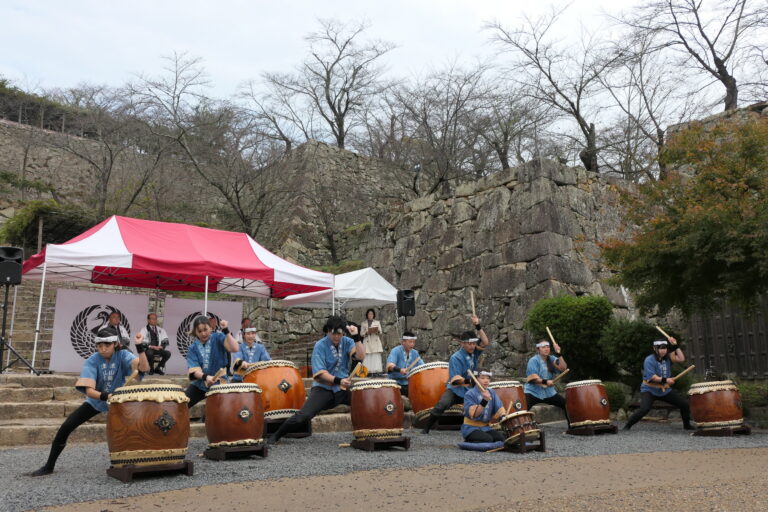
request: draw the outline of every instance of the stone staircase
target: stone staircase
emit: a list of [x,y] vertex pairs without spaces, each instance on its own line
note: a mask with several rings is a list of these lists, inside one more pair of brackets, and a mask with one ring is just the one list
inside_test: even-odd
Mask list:
[[[50,444],[60,425],[69,414],[83,403],[85,397],[73,388],[77,374],[53,374],[37,376],[25,373],[0,374],[0,448],[39,444]],[[333,409],[321,412],[312,422],[313,433],[327,432],[352,431],[352,426],[349,406],[341,405]],[[100,414],[74,431],[70,438],[71,442],[106,442],[106,414]],[[199,420],[204,416],[205,406],[204,400],[190,410],[191,426],[190,436],[195,437],[205,437],[205,425]],[[558,408],[541,404],[533,408],[538,422],[544,422],[564,420],[564,415]],[[150,384],[171,383],[186,387],[189,382],[182,376],[153,377],[144,378],[143,383]],[[404,398],[406,412],[404,427],[410,427],[413,415],[408,400]],[[312,379],[303,379],[308,393],[312,383]]]

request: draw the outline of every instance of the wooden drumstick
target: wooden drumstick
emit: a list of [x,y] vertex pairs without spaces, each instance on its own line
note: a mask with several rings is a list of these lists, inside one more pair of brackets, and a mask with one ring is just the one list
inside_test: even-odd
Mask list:
[[553,345],[556,343],[551,331],[550,330],[548,326],[545,327],[548,334]]
[[552,380],[554,386],[557,382],[558,381],[567,374],[570,370],[571,369],[567,368],[565,370],[553,379]]
[[485,389],[479,382],[475,376],[473,371],[469,370],[469,374],[477,387],[478,387],[481,392],[481,393],[486,391]]
[[419,357],[410,364],[406,369],[406,373],[410,371],[414,366],[417,363],[423,359],[420,357]]
[[475,300],[473,290],[470,290],[471,298],[471,305],[472,315],[475,316],[476,316]]
[[669,340],[671,337],[670,335],[663,330],[660,326],[656,325],[655,328]]
[[674,377],[675,382],[676,381],[680,378],[684,376],[695,368],[695,365],[691,365],[685,369],[678,374],[678,375]]
[[213,377],[214,381],[215,384],[217,380],[220,384],[224,382],[223,378],[226,374],[226,367],[221,367],[216,373]]
[[132,384],[137,378],[139,374],[139,370],[134,370],[130,376],[126,379],[123,385],[124,386],[128,386]]

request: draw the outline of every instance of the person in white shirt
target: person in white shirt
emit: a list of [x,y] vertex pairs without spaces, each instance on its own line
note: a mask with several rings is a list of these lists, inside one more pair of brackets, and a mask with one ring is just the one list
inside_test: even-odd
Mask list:
[[[147,315],[148,324],[140,331],[144,341],[149,345],[146,353],[149,364],[149,375],[153,374],[164,375],[165,365],[172,354],[167,349],[169,343],[169,339],[165,330],[161,327],[157,325],[157,314],[151,313]],[[155,356],[161,356],[161,360],[155,368]]]

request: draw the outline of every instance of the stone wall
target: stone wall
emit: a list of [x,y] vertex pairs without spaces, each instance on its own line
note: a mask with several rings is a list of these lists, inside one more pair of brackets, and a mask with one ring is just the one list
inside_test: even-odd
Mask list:
[[408,326],[419,330],[418,350],[426,352],[428,360],[445,359],[456,348],[450,334],[470,329],[470,290],[474,291],[478,314],[494,344],[486,359],[495,369],[514,375],[522,374],[533,344],[522,326],[527,313],[536,300],[561,294],[606,295],[620,313],[631,311],[632,305],[627,294],[604,283],[611,274],[600,261],[598,243],[622,235],[621,216],[615,187],[627,185],[585,171],[547,161],[534,163],[497,174],[476,183],[461,186],[451,195],[424,197],[409,203],[400,211],[379,218],[372,228],[368,240],[369,263],[399,288],[410,288],[416,291],[417,313]]

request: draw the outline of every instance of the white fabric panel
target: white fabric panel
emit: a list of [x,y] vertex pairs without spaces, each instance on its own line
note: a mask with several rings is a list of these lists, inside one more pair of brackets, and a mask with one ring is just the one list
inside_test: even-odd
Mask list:
[[333,274],[312,270],[290,262],[279,257],[268,251],[249,236],[248,237],[249,243],[257,257],[266,265],[274,269],[274,280],[278,282],[287,282],[322,287],[333,287]]
[[118,226],[117,219],[113,216],[100,230],[80,241],[68,244],[47,244],[45,260],[49,263],[49,272],[54,270],[50,263],[65,263],[71,265],[81,265],[132,268],[132,257],[122,239]]
[[[345,308],[364,308],[396,303],[397,297],[397,289],[393,286],[372,268],[367,268],[335,276],[335,296],[337,304]],[[289,307],[319,308],[331,306],[333,294],[329,289],[321,291],[301,294],[288,297],[282,300],[282,304]]]

